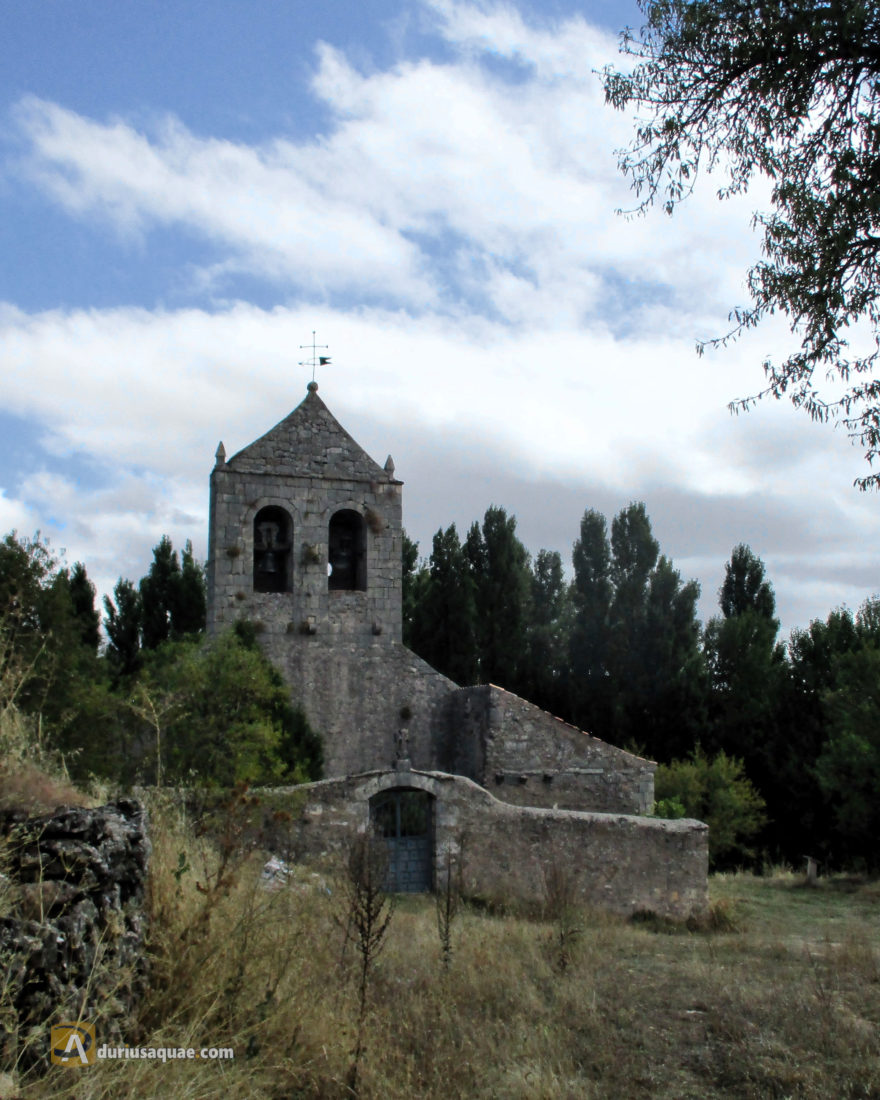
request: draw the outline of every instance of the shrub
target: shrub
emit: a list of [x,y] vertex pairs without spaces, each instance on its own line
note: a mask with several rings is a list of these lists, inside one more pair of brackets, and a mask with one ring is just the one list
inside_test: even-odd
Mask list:
[[[765,824],[764,801],[745,774],[743,762],[721,751],[710,759],[698,746],[687,759],[659,766],[655,778],[655,791],[658,807],[675,810],[681,806],[686,815],[706,822],[709,826],[709,856],[711,869],[719,869],[749,862],[754,859],[755,854],[748,843]],[[676,813],[660,814],[660,816],[681,816]]]

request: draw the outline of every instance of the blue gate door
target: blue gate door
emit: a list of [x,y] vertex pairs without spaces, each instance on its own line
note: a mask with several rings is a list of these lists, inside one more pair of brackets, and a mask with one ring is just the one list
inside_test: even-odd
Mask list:
[[433,843],[432,796],[422,790],[401,788],[383,792],[371,801],[372,820],[377,831],[385,840],[388,862],[385,888],[394,893],[413,893],[430,891],[433,884]]

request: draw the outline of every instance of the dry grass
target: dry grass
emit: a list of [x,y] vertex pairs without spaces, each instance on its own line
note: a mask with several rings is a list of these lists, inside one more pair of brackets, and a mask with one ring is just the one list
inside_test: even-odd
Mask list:
[[[561,973],[558,963],[558,929],[553,922],[486,914],[463,905],[456,920],[456,947],[449,969],[444,968],[433,900],[424,897],[400,898],[370,985],[357,1094],[392,1099],[468,1097],[629,1100],[795,1097],[880,1097],[880,966],[876,885],[844,880],[805,890],[797,877],[726,876],[712,882],[714,920],[701,930],[655,927],[582,911]],[[16,1085],[22,1097],[145,1098],[325,1098],[352,1096],[345,1081],[357,1039],[358,987],[354,970],[345,960],[339,924],[341,893],[329,877],[330,891],[305,873],[291,886],[268,892],[259,881],[262,858],[252,856],[220,869],[217,855],[168,809],[154,816],[152,988],[129,1041],[150,1046],[233,1046],[234,1062],[104,1062],[87,1069],[54,1069],[41,1080],[23,1080]]]
[[12,703],[0,706],[0,811],[20,811],[29,815],[49,812],[60,806],[85,805],[89,799],[70,782],[62,760],[43,746],[39,718],[24,714]]

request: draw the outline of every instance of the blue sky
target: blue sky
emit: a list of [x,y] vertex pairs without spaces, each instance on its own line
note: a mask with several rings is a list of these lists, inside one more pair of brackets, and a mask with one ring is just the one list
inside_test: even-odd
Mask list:
[[516,514],[525,544],[569,552],[585,507],[613,514],[631,500],[645,500],[663,551],[703,587],[702,615],[714,614],[724,564],[736,542],[748,542],[766,561],[786,630],[878,590],[878,500],[851,488],[864,463],[843,432],[812,424],[784,403],[766,404],[744,418],[728,415],[726,401],[761,389],[763,357],[782,357],[791,341],[783,324],[772,322],[725,351],[698,360],[694,340],[723,333],[729,309],[744,302],[744,274],[758,252],[748,221],[767,191],[720,204],[708,179],[672,220],[657,212],[629,221],[614,212],[633,203],[613,154],[631,133],[631,120],[605,108],[596,69],[616,59],[616,32],[639,13],[617,3],[485,4],[439,0],[369,3],[185,2],[56,4],[12,1],[4,5],[4,62],[0,75],[0,529],[45,533],[107,591],[120,574],[138,579],[163,532],[206,553],[207,478],[220,437],[230,454],[266,430],[301,400],[310,373],[298,363],[314,328],[334,359],[319,379],[322,398],[380,463],[390,451],[403,481],[406,526],[427,555],[433,531],[454,521],[463,529],[493,502]]

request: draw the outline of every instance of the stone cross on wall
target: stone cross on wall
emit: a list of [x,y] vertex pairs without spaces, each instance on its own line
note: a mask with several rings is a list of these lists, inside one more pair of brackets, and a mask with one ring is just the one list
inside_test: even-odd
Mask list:
[[396,751],[395,766],[407,768],[410,764],[408,748],[409,746],[409,734],[407,728],[399,728],[395,738]]

